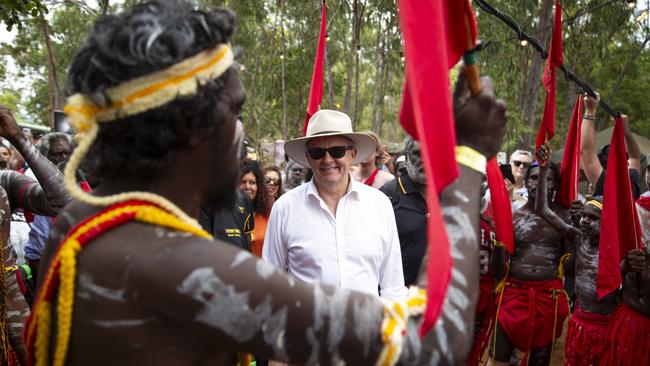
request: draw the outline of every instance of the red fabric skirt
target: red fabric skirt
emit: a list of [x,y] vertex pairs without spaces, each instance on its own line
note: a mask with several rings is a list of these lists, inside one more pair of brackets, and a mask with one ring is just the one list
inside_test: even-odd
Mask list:
[[512,278],[508,278],[504,289],[498,314],[498,321],[510,341],[520,351],[527,353],[532,349],[539,349],[548,346],[554,339],[561,336],[564,321],[569,314],[568,303],[562,280],[558,278],[544,281],[523,281]]
[[606,315],[585,311],[577,307],[569,322],[566,340],[566,353],[565,357],[567,366],[598,366],[607,344],[607,332],[610,321],[612,318],[612,314]]
[[646,366],[650,365],[650,318],[641,314],[624,304],[621,304],[617,309],[610,324],[608,331],[606,349],[601,360],[601,366]]

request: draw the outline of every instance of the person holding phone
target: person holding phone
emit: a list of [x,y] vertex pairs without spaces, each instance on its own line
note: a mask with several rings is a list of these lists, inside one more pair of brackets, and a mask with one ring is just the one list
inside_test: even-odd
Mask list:
[[509,163],[511,170],[510,177],[515,179],[513,180],[508,179],[504,173],[504,178],[506,178],[506,187],[508,191],[512,205],[513,211],[522,207],[528,201],[528,192],[525,186],[525,179],[524,179],[533,159],[532,158],[532,152],[525,150],[516,150],[510,157]]

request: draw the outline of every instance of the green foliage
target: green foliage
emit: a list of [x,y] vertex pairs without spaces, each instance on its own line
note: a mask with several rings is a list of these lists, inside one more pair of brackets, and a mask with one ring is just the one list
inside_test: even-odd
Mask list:
[[[42,19],[29,19],[24,22],[22,31],[18,33],[12,44],[2,45],[0,54],[12,56],[19,68],[18,77],[29,77],[33,93],[25,98],[24,103],[31,123],[46,125],[48,120],[48,87],[47,50],[45,44]],[[53,56],[60,85],[64,87],[67,73],[66,68],[91,26],[94,19],[77,6],[63,6],[54,10],[49,25],[49,29],[53,50]]]
[[12,30],[14,25],[17,25],[19,29],[21,29],[23,19],[30,16],[36,18],[43,14],[47,14],[48,10],[41,0],[0,0],[0,20],[5,24],[8,31]]
[[[227,6],[238,14],[238,27],[234,42],[239,51],[238,62],[243,66],[240,75],[249,94],[242,117],[253,144],[300,135],[304,120],[318,35],[322,0],[273,0],[251,1],[223,0],[199,0],[201,6]],[[404,75],[401,38],[395,0],[327,0],[327,63],[322,108],[345,109],[353,117],[357,106],[356,130],[376,130],[385,141],[400,142],[405,135],[397,121]],[[624,3],[615,1],[583,16],[585,10],[607,2],[603,0],[564,1],[564,19],[575,18],[564,24],[564,60],[566,65],[603,95],[603,99],[619,110],[631,116],[633,130],[641,135],[650,136],[650,104],[645,102],[650,88],[650,56],[643,42],[646,31],[631,20],[631,12]],[[479,57],[481,73],[492,77],[498,94],[509,106],[509,128],[504,149],[509,151],[521,147],[530,148],[539,125],[545,95],[538,75],[532,75],[535,64],[544,66],[545,61],[530,47],[522,47],[513,31],[492,16],[475,9],[478,17],[480,39],[494,41]],[[31,79],[30,92],[21,93],[18,101],[32,123],[47,122],[48,96],[47,50],[44,41],[41,19],[21,19],[21,31],[11,43],[0,47],[0,87],[7,91],[12,85],[10,80],[5,80],[7,57],[12,57],[19,68],[16,76]],[[52,8],[49,23],[56,68],[61,87],[65,85],[66,67],[100,11],[65,2]],[[534,34],[546,43],[546,35],[552,24],[552,13],[545,24],[539,25],[542,6],[548,0],[490,0],[493,5],[520,22],[524,30]],[[559,74],[558,79],[557,134],[553,142],[555,149],[563,145],[577,89]],[[360,52],[357,92],[353,32],[355,2],[363,11],[359,36]],[[122,4],[99,3],[110,13],[141,1],[127,0]],[[0,0],[3,19],[7,12],[4,7],[14,1]],[[606,127],[606,116],[601,111],[599,128]],[[35,1],[21,1],[29,5]]]
[[[647,73],[650,69],[650,55],[642,40],[648,32],[631,19],[632,12],[624,2],[610,2],[597,10],[589,11],[606,2],[599,0],[579,0],[575,1],[563,1],[563,28],[564,64],[601,94],[602,98],[617,110],[630,115],[634,132],[646,136],[650,135],[650,107],[645,101],[649,86]],[[508,103],[509,127],[504,148],[509,151],[519,147],[530,148],[534,141],[541,120],[545,95],[542,88],[540,79],[529,80],[533,61],[540,58],[539,54],[530,47],[521,45],[515,32],[493,16],[478,11],[480,39],[494,41],[480,56],[482,73],[493,77],[498,95]],[[490,4],[517,20],[525,31],[539,37],[539,21],[543,0],[489,0]],[[558,71],[557,96],[556,137],[551,141],[555,149],[564,145],[573,107],[578,90],[573,84],[566,81],[562,73]],[[531,96],[529,92],[534,87],[538,92],[532,121],[526,119],[525,106]],[[598,118],[604,122],[609,119],[601,109]],[[552,13],[545,28],[550,31],[552,24]],[[621,77],[622,81],[619,88],[614,88]],[[547,39],[539,40],[548,47]],[[599,129],[608,127],[602,122]]]

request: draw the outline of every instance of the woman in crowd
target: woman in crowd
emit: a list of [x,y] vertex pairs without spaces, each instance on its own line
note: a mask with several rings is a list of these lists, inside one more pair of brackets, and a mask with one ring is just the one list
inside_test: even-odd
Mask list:
[[278,198],[283,194],[281,172],[280,168],[276,166],[268,166],[262,169],[263,183],[262,189],[264,200],[264,206],[255,209],[255,218],[254,216],[255,225],[252,244],[252,253],[261,258],[264,239],[269,216],[273,205]]
[[357,166],[353,166],[351,170],[352,177],[357,181],[358,181],[375,188],[380,188],[389,181],[395,179],[393,175],[380,169],[380,167],[390,160],[390,156],[387,151],[385,146],[381,144],[377,135],[372,132],[368,131],[365,133],[375,140],[377,148],[371,155]]
[[[253,213],[255,230],[251,239],[252,252],[261,257],[261,243],[260,245],[259,254],[257,254],[255,247],[255,242],[257,238],[257,227],[258,223],[257,214],[266,208],[263,180],[264,181],[262,172],[258,161],[246,159],[242,162],[239,188],[247,194],[250,199]],[[262,224],[266,227],[266,221]],[[263,242],[263,233],[261,239]]]

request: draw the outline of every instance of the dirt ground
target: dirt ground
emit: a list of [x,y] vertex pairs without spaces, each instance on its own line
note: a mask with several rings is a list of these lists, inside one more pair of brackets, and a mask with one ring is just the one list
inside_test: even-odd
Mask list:
[[[564,366],[565,335],[566,335],[568,323],[568,319],[566,319],[563,328],[562,336],[557,340],[553,354],[551,359],[550,366]],[[480,365],[481,366],[491,366],[491,360],[489,360],[489,352],[486,352]],[[519,360],[524,355],[518,352]],[[514,364],[516,366],[519,364]]]

